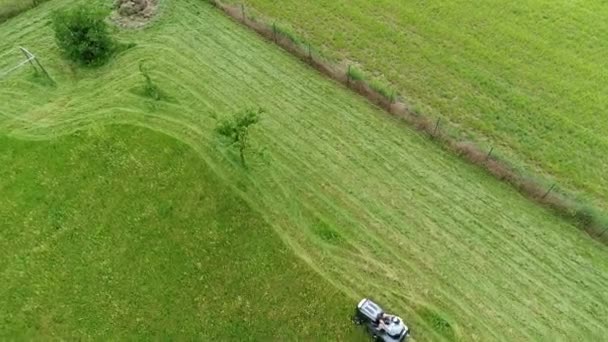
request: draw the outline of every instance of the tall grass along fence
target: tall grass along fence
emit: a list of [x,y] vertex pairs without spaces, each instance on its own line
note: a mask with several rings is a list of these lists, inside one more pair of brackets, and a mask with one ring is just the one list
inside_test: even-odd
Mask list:
[[443,148],[484,169],[496,178],[513,186],[521,193],[536,202],[549,208],[562,217],[571,221],[600,242],[608,245],[608,217],[598,209],[579,200],[572,194],[558,188],[556,184],[549,186],[538,178],[527,175],[502,158],[498,157],[494,149],[486,150],[469,141],[462,141],[457,137],[444,131],[440,119],[434,120],[412,110],[390,86],[376,81],[369,81],[361,70],[352,65],[343,66],[323,56],[308,43],[295,34],[273,22],[262,20],[250,14],[245,6],[228,4],[220,0],[204,0],[222,11],[230,17],[253,30],[266,39],[273,42],[323,74],[344,85],[383,109],[387,112],[402,119],[414,128],[428,136]]
[[39,5],[44,2],[48,1],[50,0],[13,0],[1,5],[0,6],[0,24],[15,16],[19,14],[35,7]]

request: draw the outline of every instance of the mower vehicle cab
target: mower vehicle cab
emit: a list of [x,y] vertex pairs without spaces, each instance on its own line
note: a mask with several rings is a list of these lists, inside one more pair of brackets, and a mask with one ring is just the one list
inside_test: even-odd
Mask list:
[[362,299],[357,306],[353,318],[353,322],[358,325],[364,325],[374,341],[389,342],[402,342],[408,337],[410,332],[408,327],[404,323],[402,319],[397,316],[386,314],[380,306],[369,299]]

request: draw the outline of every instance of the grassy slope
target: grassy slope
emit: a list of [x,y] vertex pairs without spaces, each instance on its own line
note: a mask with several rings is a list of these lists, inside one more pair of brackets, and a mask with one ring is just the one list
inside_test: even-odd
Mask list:
[[604,57],[608,52],[608,43],[602,37],[608,30],[608,25],[604,19],[608,13],[608,6],[601,0],[586,1],[582,4],[567,1],[523,0],[510,1],[502,0],[480,2],[445,0],[422,1],[406,0],[323,0],[301,1],[243,0],[266,15],[290,24],[322,51],[333,57],[362,63],[365,68],[393,83],[415,105],[426,114],[446,118],[486,146],[492,146],[519,164],[554,178],[562,186],[579,191],[582,195],[608,210],[608,159],[603,156],[608,148],[608,122],[605,118],[608,96],[604,90],[608,66]]
[[[222,179],[234,185],[234,190],[261,214],[302,259],[352,298],[372,294],[411,321],[418,339],[437,339],[455,334],[463,339],[534,339],[555,337],[595,339],[607,333],[602,317],[608,316],[608,259],[606,250],[576,229],[529,202],[504,185],[437,148],[433,144],[250,33],[198,0],[181,0],[164,3],[160,20],[146,30],[120,33],[121,40],[137,42],[138,47],[122,54],[105,67],[92,71],[73,70],[59,58],[44,16],[51,8],[66,4],[66,0],[48,3],[0,27],[0,51],[8,51],[19,43],[38,53],[58,82],[56,89],[44,86],[25,69],[0,84],[0,132],[28,139],[47,139],[92,125],[121,122],[155,128],[192,145]],[[233,164],[237,156],[218,147],[212,131],[216,123],[214,118],[248,106],[264,106],[268,113],[252,137],[259,153],[251,156],[252,168],[246,172]],[[147,61],[158,84],[172,98],[170,102],[153,103],[137,95],[143,80],[137,71],[140,60]],[[437,326],[438,316],[449,321],[451,330]]]
[[[0,0],[0,23],[29,9],[36,5],[34,0]],[[49,0],[40,0],[37,2],[41,3]]]
[[149,130],[110,126],[105,130],[83,133],[47,142],[24,142],[0,136],[0,164],[9,166],[0,168],[0,218],[0,285],[0,339],[94,338],[109,339],[176,339],[229,340],[325,339],[332,330],[339,339],[351,339],[357,336],[348,319],[353,303],[312,271],[289,250],[267,224],[213,174],[194,151],[175,140]]

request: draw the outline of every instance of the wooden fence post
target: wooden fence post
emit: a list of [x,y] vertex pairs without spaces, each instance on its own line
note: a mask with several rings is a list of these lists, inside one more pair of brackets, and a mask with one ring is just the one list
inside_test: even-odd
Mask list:
[[556,185],[557,184],[553,184],[548,190],[541,198],[541,199],[545,199],[554,189]]
[[486,160],[489,160],[491,158],[494,148],[495,147],[491,147],[487,155]]
[[347,79],[347,86],[350,86],[351,70],[351,65],[348,65],[348,68],[346,73]]
[[435,126],[433,133],[433,136],[436,136],[437,132],[438,131],[441,120],[441,118],[438,118],[438,119]]

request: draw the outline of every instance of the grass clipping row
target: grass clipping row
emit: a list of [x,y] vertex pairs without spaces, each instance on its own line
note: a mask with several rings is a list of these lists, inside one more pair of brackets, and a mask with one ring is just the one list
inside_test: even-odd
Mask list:
[[407,104],[399,100],[399,96],[391,89],[366,80],[363,73],[349,66],[344,67],[330,61],[312,49],[311,45],[305,42],[292,33],[279,27],[275,23],[270,24],[248,15],[245,7],[226,4],[219,0],[206,0],[211,4],[267,39],[273,42],[327,76],[343,84],[391,114],[401,118],[417,130],[426,134],[444,148],[460,156],[471,163],[483,168],[497,179],[510,184],[528,198],[547,207],[580,227],[592,237],[608,245],[608,218],[600,210],[574,199],[577,197],[561,192],[554,191],[554,186],[549,189],[540,182],[515,169],[506,160],[500,159],[469,141],[461,141],[453,136],[442,131],[439,126],[439,122],[411,110]]

